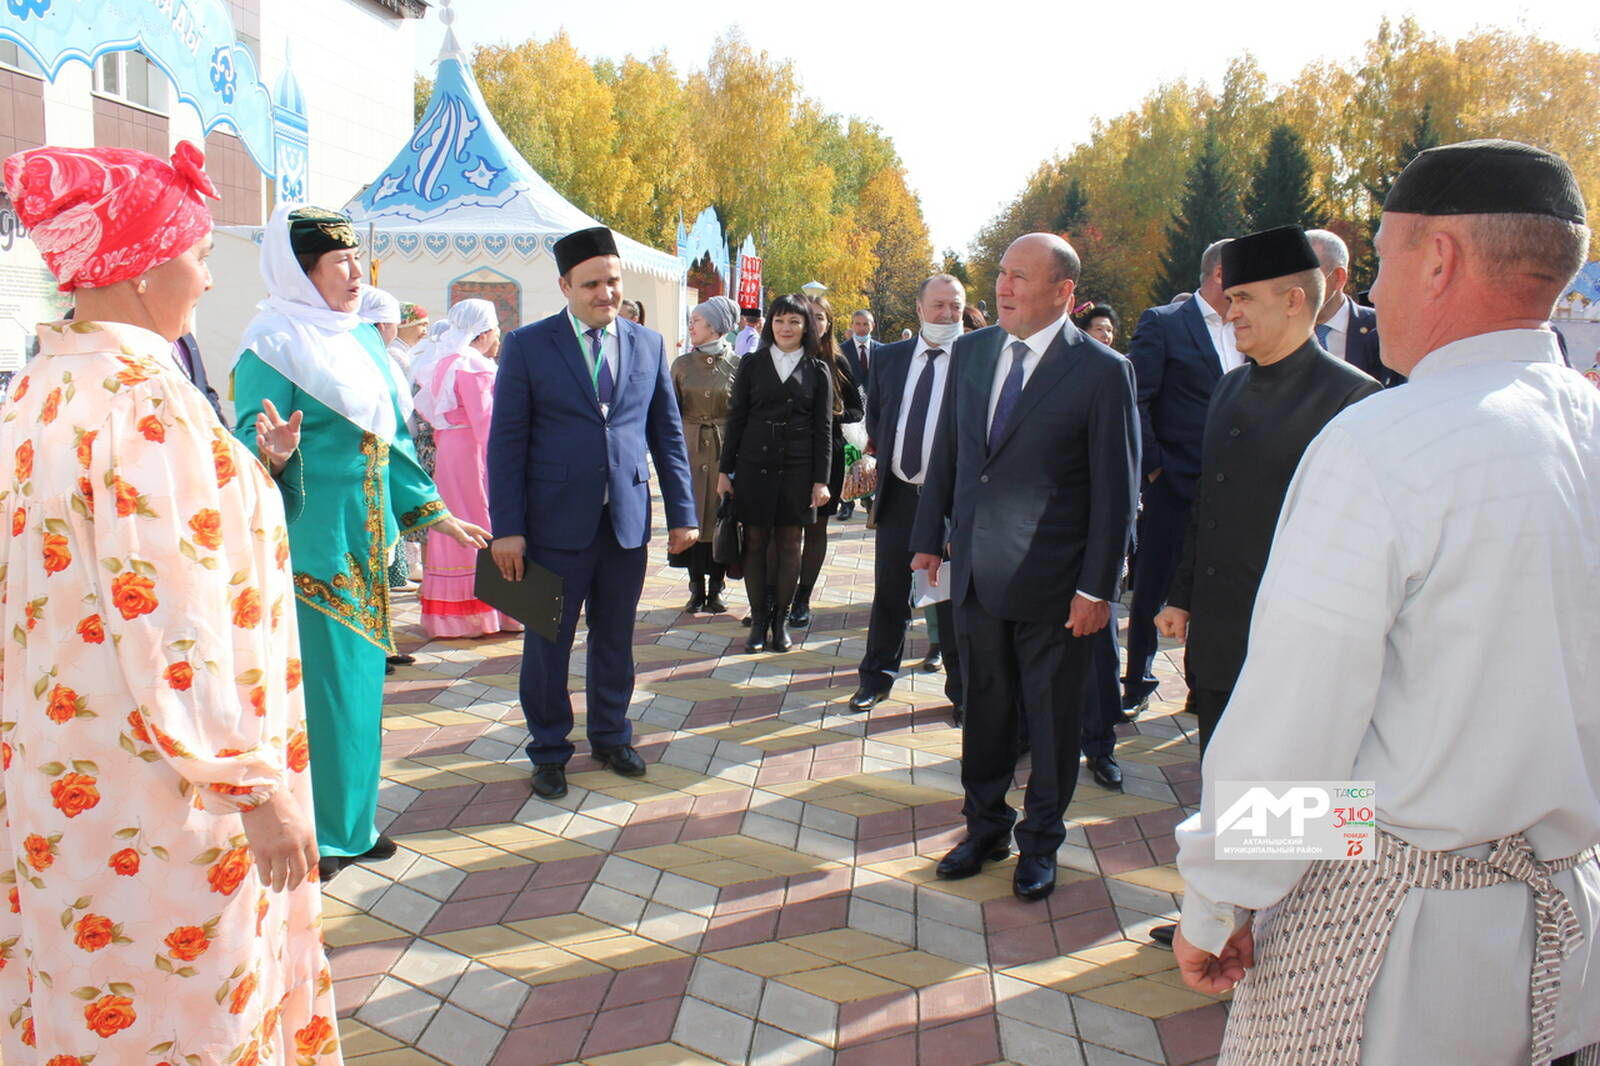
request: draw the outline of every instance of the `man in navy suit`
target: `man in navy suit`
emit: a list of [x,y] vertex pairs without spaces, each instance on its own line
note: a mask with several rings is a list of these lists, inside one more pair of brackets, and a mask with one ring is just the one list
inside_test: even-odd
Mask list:
[[1345,292],[1349,277],[1349,254],[1345,241],[1329,230],[1310,230],[1306,233],[1318,260],[1326,282],[1326,298],[1318,314],[1315,333],[1318,343],[1331,354],[1368,374],[1387,388],[1404,383],[1406,378],[1383,365],[1380,356],[1380,343],[1375,309],[1357,304]]
[[1154,618],[1163,607],[1180,560],[1200,469],[1201,442],[1211,393],[1223,374],[1242,363],[1224,318],[1227,307],[1221,284],[1221,251],[1227,240],[1211,244],[1202,254],[1198,291],[1189,299],[1145,310],[1130,340],[1128,357],[1136,374],[1142,451],[1142,507],[1137,528],[1122,705],[1131,718],[1147,705],[1157,687],[1153,664],[1159,647]]
[[[919,337],[878,346],[873,353],[878,385],[867,394],[866,427],[878,464],[873,598],[865,653],[859,665],[860,686],[849,702],[851,712],[864,713],[886,698],[900,670],[907,627],[911,617],[911,536],[939,422],[955,341],[961,336],[966,293],[959,280],[945,273],[926,279],[919,288],[916,303],[921,327]],[[953,612],[948,601],[936,605],[942,641],[948,647],[945,690],[959,723],[963,714],[962,679]]]
[[880,343],[871,336],[875,321],[871,310],[862,309],[854,312],[851,319],[849,331],[843,339],[842,346],[852,360],[857,383],[863,389],[870,390],[870,378],[873,362]]
[[1072,246],[1054,234],[1034,233],[1015,240],[1001,259],[996,284],[999,324],[956,340],[938,431],[911,538],[913,566],[938,582],[947,545],[951,564],[946,568],[967,684],[962,763],[967,838],[938,863],[942,879],[969,877],[1007,854],[1016,813],[1006,802],[1019,754],[1019,728],[1025,724],[1033,758],[1023,817],[1015,832],[1020,853],[1013,890],[1022,900],[1042,900],[1055,888],[1056,852],[1065,837],[1063,817],[1076,785],[1081,719],[1097,633],[1106,627],[1135,513],[1140,443],[1132,367],[1124,358],[1073,326],[1069,317],[1081,264]]
[[534,791],[554,799],[566,794],[564,766],[575,750],[568,738],[574,719],[566,681],[577,616],[585,608],[588,627],[586,684],[587,733],[595,759],[628,777],[645,774],[626,713],[633,689],[632,639],[651,526],[648,453],[661,480],[672,552],[686,551],[697,539],[698,521],[681,421],[661,335],[617,316],[622,298],[621,262],[611,231],[599,226],[563,237],[553,248],[568,306],[551,317],[508,333],[502,346],[488,452],[488,472],[494,560],[507,580],[521,580],[526,557],[564,579],[564,613],[556,642],[528,632],[520,681],[521,704],[529,729]]

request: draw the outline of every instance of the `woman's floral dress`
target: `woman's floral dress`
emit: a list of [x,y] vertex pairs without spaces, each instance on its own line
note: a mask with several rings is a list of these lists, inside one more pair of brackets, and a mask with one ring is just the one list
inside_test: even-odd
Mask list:
[[162,1063],[325,1066],[341,1061],[316,878],[284,892],[268,892],[256,874],[239,814],[286,787],[310,817],[311,800],[294,606],[281,494],[250,453],[227,433],[172,359],[170,343],[127,325],[80,322],[42,325],[40,353],[18,377],[0,415],[0,513],[10,532],[0,553],[0,891],[0,978],[0,1057],[7,1066]]

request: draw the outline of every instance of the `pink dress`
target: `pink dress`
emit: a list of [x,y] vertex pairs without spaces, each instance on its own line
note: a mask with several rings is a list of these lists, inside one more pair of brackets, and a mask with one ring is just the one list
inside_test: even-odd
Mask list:
[[321,900],[315,879],[281,892],[267,891],[257,875],[239,813],[286,789],[310,821],[312,800],[286,523],[280,492],[249,451],[232,437],[172,360],[170,342],[134,326],[80,322],[40,325],[40,353],[19,376],[0,417],[0,507],[9,535],[0,547],[0,790],[7,821],[0,833],[0,912],[0,1056],[6,1065],[176,1062],[329,1066],[340,1061],[331,980],[321,940]]
[[[492,414],[495,365],[487,359],[472,352],[446,357],[434,370],[436,388],[454,367],[454,386],[445,402],[455,404],[434,420],[435,459],[434,479],[440,496],[453,516],[489,529],[486,452]],[[420,592],[422,626],[430,638],[470,637],[522,630],[522,624],[474,598],[477,552],[432,529],[426,543],[424,576]]]

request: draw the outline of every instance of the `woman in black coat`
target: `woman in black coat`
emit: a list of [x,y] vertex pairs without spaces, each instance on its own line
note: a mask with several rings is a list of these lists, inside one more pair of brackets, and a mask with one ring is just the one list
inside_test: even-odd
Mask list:
[[839,512],[841,502],[839,498],[845,474],[843,425],[863,421],[865,410],[864,399],[854,377],[852,362],[840,349],[833,332],[833,310],[824,296],[811,297],[813,307],[812,316],[831,373],[834,390],[831,464],[828,480],[830,499],[817,513],[817,520],[804,529],[800,575],[789,617],[789,623],[796,628],[807,628],[811,622],[810,598],[826,556],[829,520]]
[[[810,302],[804,295],[779,296],[770,306],[760,345],[741,360],[733,385],[732,403],[725,426],[719,494],[734,494],[738,519],[744,527],[743,566],[753,614],[747,652],[787,651],[791,643],[785,624],[800,573],[802,529],[816,522],[817,509],[830,500],[828,484],[832,457],[833,377],[811,318]],[[773,573],[768,573],[768,545],[774,549]],[[769,608],[765,590],[770,583],[774,588],[774,601]]]

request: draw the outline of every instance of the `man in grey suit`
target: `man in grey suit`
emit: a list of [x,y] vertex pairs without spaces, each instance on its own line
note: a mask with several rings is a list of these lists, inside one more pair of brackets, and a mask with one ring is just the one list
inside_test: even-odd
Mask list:
[[1019,730],[1025,723],[1033,757],[1024,815],[1015,833],[1020,853],[1013,890],[1023,900],[1044,899],[1054,888],[1057,850],[1065,837],[1063,818],[1076,784],[1081,717],[1095,642],[1088,638],[1106,627],[1136,509],[1140,442],[1133,373],[1126,359],[1073,326],[1069,317],[1081,264],[1072,246],[1054,234],[1034,233],[1015,240],[1001,260],[996,285],[999,324],[956,340],[934,447],[911,539],[913,569],[925,569],[938,582],[949,521],[947,572],[966,682],[962,767],[968,837],[939,863],[938,875],[947,879],[968,877],[1007,855],[1016,812],[1005,802],[1019,754]]
[[852,360],[857,382],[862,389],[870,390],[870,378],[872,362],[880,343],[871,336],[876,322],[871,310],[861,309],[854,312],[851,319],[849,331],[843,339],[842,346]]

